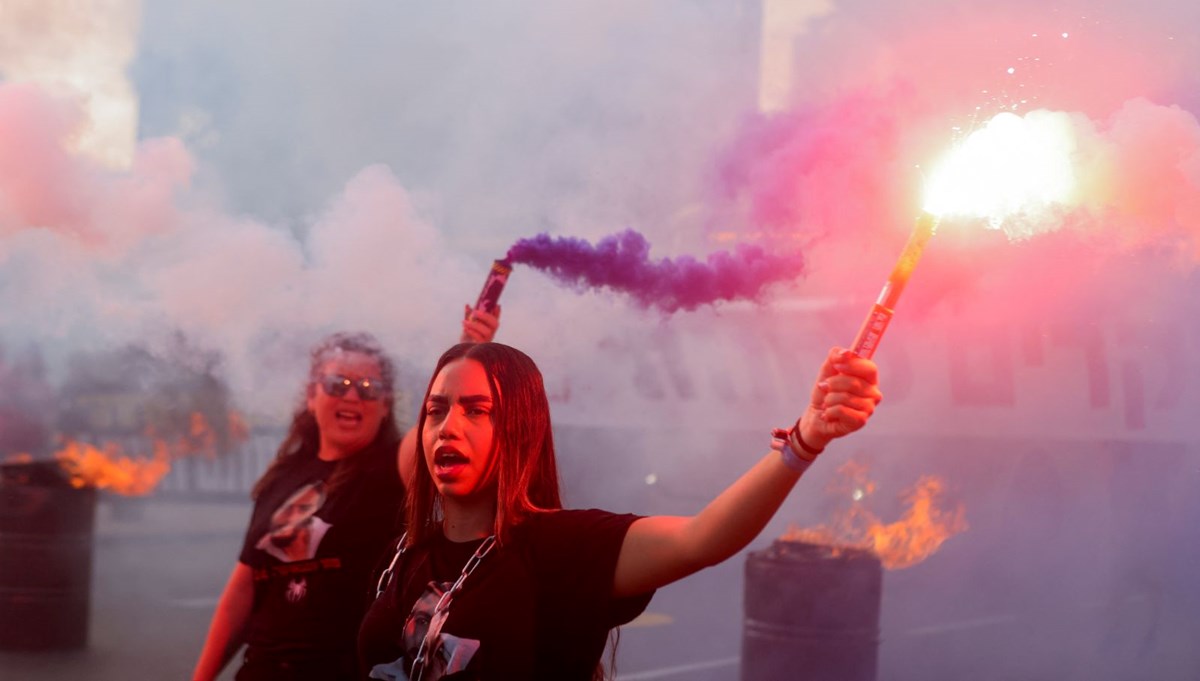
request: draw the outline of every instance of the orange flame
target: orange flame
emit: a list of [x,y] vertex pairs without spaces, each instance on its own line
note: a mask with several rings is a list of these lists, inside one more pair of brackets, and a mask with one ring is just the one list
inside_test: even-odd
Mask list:
[[[187,430],[170,440],[164,440],[153,425],[146,426],[143,434],[153,441],[155,450],[163,449],[171,460],[192,456],[201,456],[210,460],[215,459],[221,450],[221,437],[211,425],[204,413],[195,410],[189,416]],[[244,442],[249,439],[250,428],[244,416],[236,410],[230,410],[227,415],[226,442],[231,445]]]
[[[54,454],[70,483],[77,488],[89,486],[128,496],[148,495],[169,472],[173,460],[189,456],[203,456],[212,460],[217,456],[219,437],[202,412],[190,413],[188,431],[171,440],[158,437],[153,426],[147,426],[144,435],[151,440],[152,455],[148,456],[127,456],[120,445],[114,442],[106,442],[98,446],[66,438],[61,449]],[[244,442],[249,439],[250,427],[243,415],[232,409],[228,414],[227,441],[232,444]],[[30,463],[36,460],[26,452],[5,457],[4,463]]]
[[169,456],[165,447],[157,443],[152,458],[136,458],[123,455],[119,446],[113,443],[106,444],[103,449],[89,444],[68,440],[60,451],[56,452],[55,457],[68,476],[71,484],[78,488],[90,486],[128,496],[147,495],[170,470]]
[[250,426],[243,414],[235,410],[230,410],[227,417],[229,438],[231,442],[240,443],[247,441],[250,435]]
[[901,519],[889,524],[873,523],[868,530],[875,551],[888,569],[897,569],[915,565],[934,553],[946,539],[967,529],[964,507],[959,503],[954,509],[945,510],[937,507],[944,490],[944,483],[934,476],[922,476],[913,488],[906,493],[906,499],[909,505]]
[[828,524],[810,528],[789,528],[782,540],[830,545],[836,556],[840,547],[872,549],[887,569],[901,569],[918,564],[934,553],[947,539],[967,529],[964,506],[959,503],[950,508],[942,507],[946,484],[935,476],[922,476],[915,485],[902,495],[907,507],[899,520],[886,524],[866,508],[862,501],[876,491],[875,483],[867,478],[866,466],[850,461],[839,468],[837,476],[826,489],[842,498],[851,497],[852,503]]

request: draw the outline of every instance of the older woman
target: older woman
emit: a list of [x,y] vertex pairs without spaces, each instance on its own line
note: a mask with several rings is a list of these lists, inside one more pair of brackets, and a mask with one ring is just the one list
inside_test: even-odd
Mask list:
[[[333,681],[356,678],[355,633],[368,601],[370,574],[398,528],[398,508],[404,504],[404,488],[396,463],[401,438],[394,413],[395,367],[376,339],[365,333],[337,333],[313,348],[304,398],[274,461],[253,489],[254,508],[240,554],[219,601],[193,679],[211,681],[244,642],[247,646],[237,681]],[[489,341],[498,326],[497,316],[470,310],[463,324],[463,340]]]

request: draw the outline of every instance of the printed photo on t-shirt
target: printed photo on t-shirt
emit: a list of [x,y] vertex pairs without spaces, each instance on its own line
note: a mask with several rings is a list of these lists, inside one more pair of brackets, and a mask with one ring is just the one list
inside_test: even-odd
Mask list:
[[305,486],[289,497],[271,516],[269,529],[256,544],[257,548],[284,562],[313,559],[322,538],[331,525],[315,515],[325,501],[326,495],[324,482],[317,482]]
[[480,642],[473,639],[462,638],[440,631],[448,615],[448,608],[438,612],[438,606],[451,583],[431,581],[416,602],[405,622],[403,633],[404,655],[390,663],[375,665],[368,678],[386,681],[416,681],[407,674],[416,659],[421,659],[425,664],[413,674],[422,681],[440,681],[443,677],[465,670],[480,646]]

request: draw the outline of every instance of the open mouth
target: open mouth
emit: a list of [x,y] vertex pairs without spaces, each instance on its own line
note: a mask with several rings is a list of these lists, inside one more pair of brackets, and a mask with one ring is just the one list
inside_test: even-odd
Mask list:
[[338,423],[348,426],[355,426],[360,425],[363,419],[361,414],[359,413],[349,411],[339,410],[335,414]]
[[454,477],[460,471],[469,463],[469,458],[456,450],[449,448],[441,448],[435,451],[434,462],[434,473],[440,478]]

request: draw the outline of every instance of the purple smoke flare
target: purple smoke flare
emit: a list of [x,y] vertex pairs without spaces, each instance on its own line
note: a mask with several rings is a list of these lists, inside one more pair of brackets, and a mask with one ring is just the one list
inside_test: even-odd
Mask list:
[[644,307],[657,307],[667,312],[690,309],[722,300],[746,299],[757,300],[768,284],[793,279],[803,273],[803,260],[799,254],[772,255],[755,246],[739,245],[732,251],[711,253],[703,263],[689,256],[652,262],[649,258],[650,246],[644,236],[632,229],[603,238],[594,246],[582,239],[571,237],[554,237],[544,234],[518,241],[508,252],[507,260],[542,270],[558,281],[579,291],[604,287],[628,294]]

